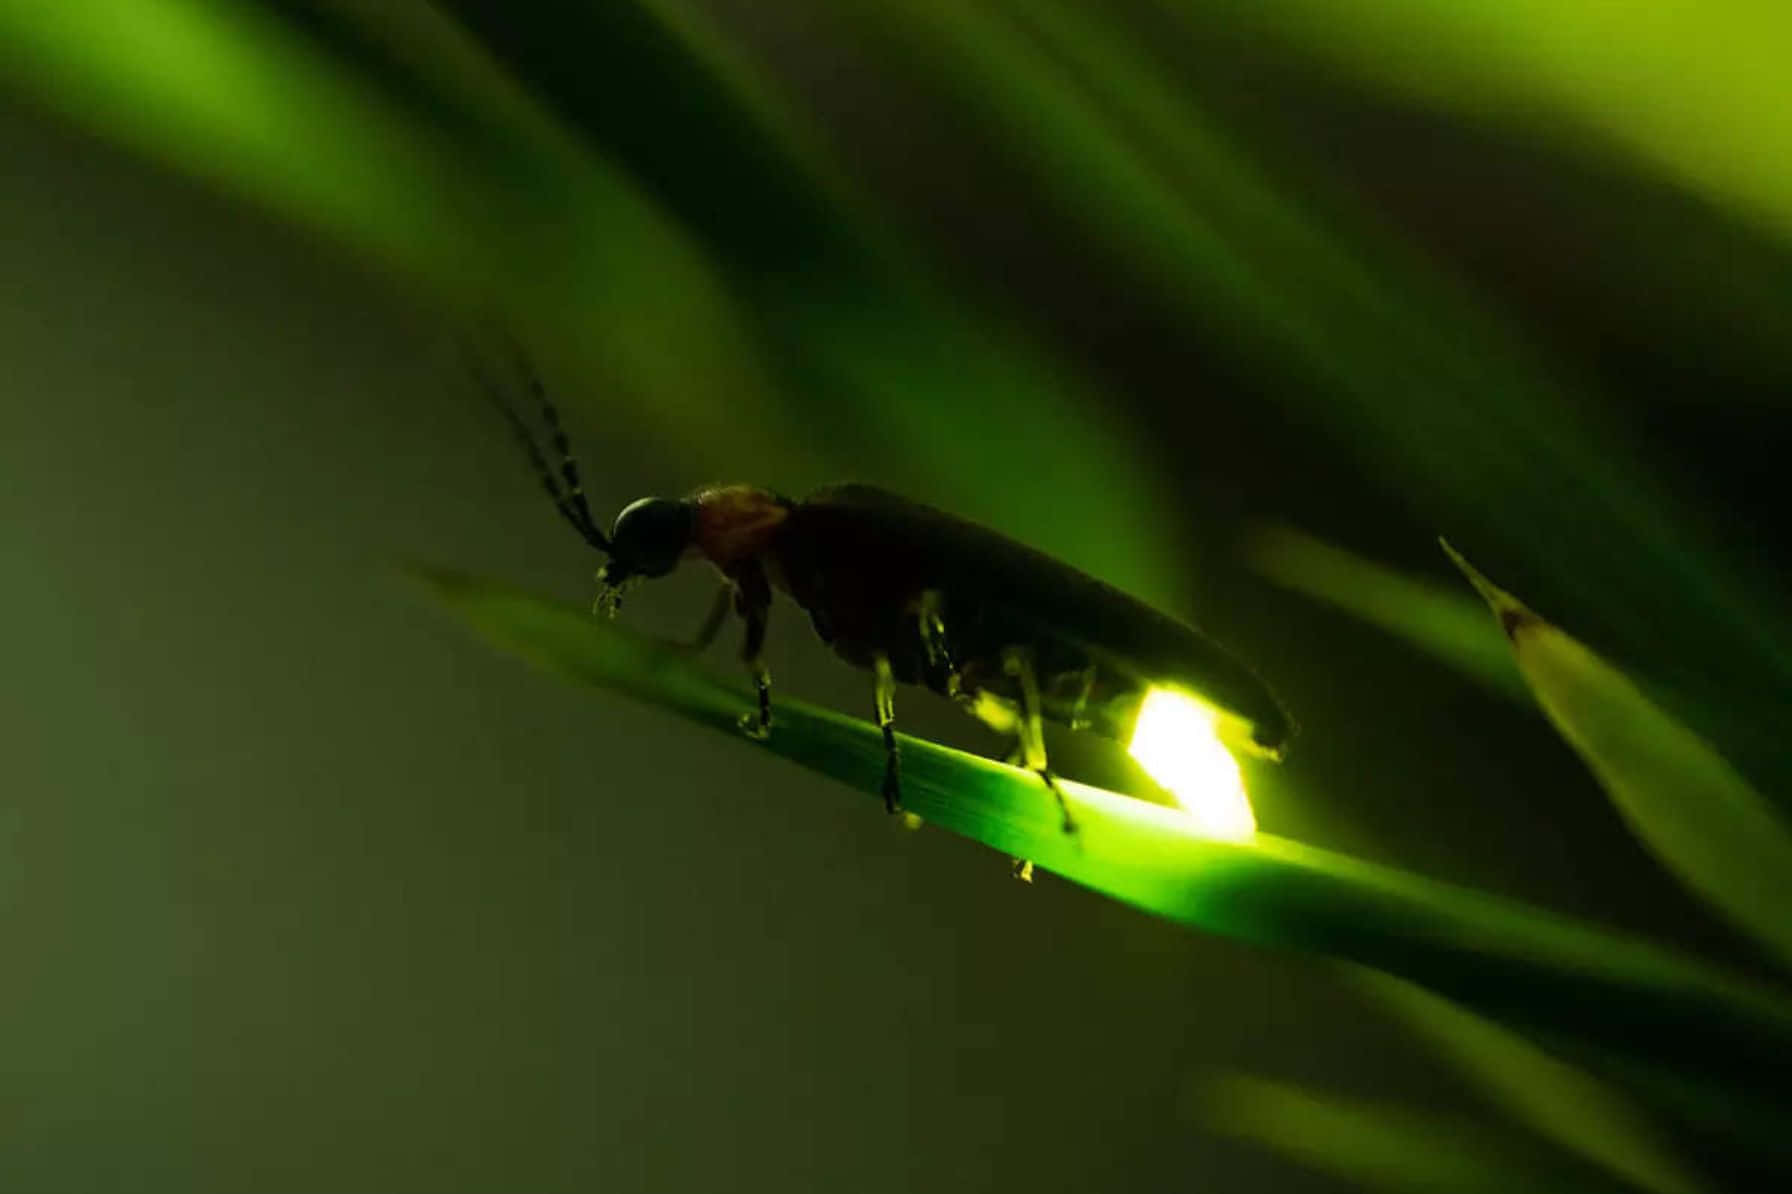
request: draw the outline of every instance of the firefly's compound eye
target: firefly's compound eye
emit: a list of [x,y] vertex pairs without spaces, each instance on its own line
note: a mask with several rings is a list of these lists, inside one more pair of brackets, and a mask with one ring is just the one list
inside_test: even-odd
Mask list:
[[629,505],[618,515],[611,535],[613,560],[606,570],[616,581],[630,576],[659,577],[671,572],[691,543],[695,532],[696,510],[690,503],[664,498],[645,498]]

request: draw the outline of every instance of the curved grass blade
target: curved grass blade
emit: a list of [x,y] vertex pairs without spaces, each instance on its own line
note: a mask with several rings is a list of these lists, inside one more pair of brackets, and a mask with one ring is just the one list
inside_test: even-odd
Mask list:
[[1521,672],[1553,725],[1582,757],[1634,833],[1687,887],[1792,962],[1792,837],[1766,800],[1709,743],[1658,707],[1623,673],[1485,578],[1445,542],[1443,548],[1487,602],[1512,645]]
[[1374,973],[1364,973],[1363,985],[1535,1131],[1651,1194],[1691,1194],[1708,1188],[1668,1151],[1651,1124],[1622,1094],[1581,1070],[1562,1061],[1518,1035],[1411,984]]
[[[1586,1039],[1623,1054],[1785,1099],[1781,1058],[1792,1054],[1792,1004],[1762,989],[1640,941],[1607,934],[1548,912],[1265,835],[1243,844],[1203,839],[1179,811],[1073,782],[1062,783],[1080,832],[1064,835],[1053,799],[1032,774],[928,742],[902,736],[904,802],[927,821],[1133,906],[1205,932],[1352,961],[1403,977],[1505,1022]],[[756,744],[736,735],[736,718],[751,705],[743,689],[721,681],[681,652],[592,618],[587,612],[456,573],[428,572],[421,577],[442,601],[494,643],[583,683],[615,690],[799,763],[877,798],[884,761],[879,730],[864,722],[783,698],[770,739]]]
[[1612,1183],[1564,1166],[1559,1157],[1543,1155],[1528,1141],[1493,1132],[1474,1123],[1423,1112],[1318,1094],[1295,1085],[1247,1075],[1225,1075],[1209,1080],[1198,1093],[1198,1112],[1208,1125],[1228,1135],[1262,1144],[1307,1166],[1371,1188],[1429,1194],[1503,1194],[1515,1190],[1584,1194],[1615,1189]]

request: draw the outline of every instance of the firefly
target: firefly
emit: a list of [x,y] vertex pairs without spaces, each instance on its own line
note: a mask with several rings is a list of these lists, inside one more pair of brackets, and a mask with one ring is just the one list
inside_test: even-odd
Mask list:
[[689,562],[708,563],[721,580],[713,607],[690,646],[707,647],[732,613],[743,626],[739,656],[756,689],[756,707],[740,719],[743,733],[762,739],[774,729],[771,677],[763,653],[775,593],[802,610],[818,638],[845,662],[871,674],[871,706],[882,732],[886,760],[881,793],[890,812],[900,808],[901,763],[894,731],[898,685],[920,686],[946,698],[1014,742],[1008,761],[1036,772],[1057,799],[1066,831],[1075,827],[1048,762],[1042,728],[1048,722],[1123,742],[1149,775],[1172,793],[1207,834],[1232,839],[1250,836],[1255,823],[1231,749],[1279,760],[1293,731],[1291,720],[1257,673],[1201,631],[1053,557],[979,524],[877,487],[854,482],[831,485],[797,499],[749,483],[711,486],[680,497],[646,497],[624,507],[606,532],[593,518],[564,428],[543,386],[524,360],[518,364],[559,462],[557,470],[512,401],[477,362],[473,370],[487,396],[504,415],[558,512],[605,561],[598,573],[597,609],[614,616],[630,591]]

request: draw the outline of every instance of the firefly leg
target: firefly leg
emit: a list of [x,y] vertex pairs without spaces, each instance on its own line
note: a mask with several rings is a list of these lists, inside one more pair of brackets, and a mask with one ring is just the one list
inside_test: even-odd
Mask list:
[[1077,698],[1074,703],[1070,719],[1070,725],[1073,730],[1087,729],[1090,724],[1084,717],[1084,711],[1093,689],[1097,674],[1095,665],[1091,664],[1081,673],[1081,683]]
[[874,654],[875,685],[875,712],[882,732],[885,751],[885,768],[882,792],[887,812],[893,814],[898,811],[900,799],[900,758],[893,730],[893,706],[895,682],[889,657],[886,653],[878,652]]
[[724,584],[717,592],[710,609],[696,633],[689,642],[679,645],[694,653],[702,653],[712,644],[729,612],[734,600],[734,586]]
[[769,670],[764,664],[763,653],[771,596],[769,585],[761,568],[755,562],[735,575],[734,607],[746,624],[741,657],[754,681],[757,695],[757,712],[742,715],[738,724],[749,737],[762,740],[769,736],[772,720]]
[[922,593],[917,610],[920,634],[929,669],[937,674],[944,674],[946,681],[946,694],[949,698],[958,699],[961,689],[960,675],[951,657],[946,638],[945,627],[941,612],[942,598],[939,591],[930,589]]
[[[959,701],[971,714],[998,733],[1016,733],[1020,720],[1019,714],[1011,703],[983,690],[974,695],[960,694]],[[1011,876],[1023,882],[1032,883],[1034,866],[1031,860],[1011,856]],[[1024,752],[1018,737],[1003,761],[1010,766],[1022,766],[1024,761]]]
[[1017,727],[1020,747],[1027,767],[1039,774],[1057,802],[1062,816],[1062,826],[1065,833],[1074,832],[1075,825],[1062,792],[1048,765],[1043,738],[1041,697],[1030,657],[1022,650],[1011,648],[1003,653],[1004,671],[1016,680],[1020,690],[1021,708]]

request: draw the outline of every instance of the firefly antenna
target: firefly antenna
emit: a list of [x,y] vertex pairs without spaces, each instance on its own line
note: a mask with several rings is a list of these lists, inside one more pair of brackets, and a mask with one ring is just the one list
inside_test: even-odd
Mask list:
[[577,464],[571,453],[570,444],[556,411],[521,348],[513,345],[513,353],[518,370],[541,407],[544,421],[548,424],[554,445],[562,457],[561,473],[568,490],[563,492],[534,435],[491,374],[471,342],[463,340],[463,350],[469,371],[485,398],[504,418],[546,492],[560,513],[589,545],[608,554],[611,542],[596,526],[581,486]]
[[565,498],[576,512],[583,525],[598,542],[593,544],[608,550],[608,540],[598,530],[583,490],[578,463],[572,453],[570,442],[556,409],[530,360],[520,347],[512,345],[516,367],[531,395],[535,400],[550,433],[552,444],[561,457],[561,475],[565,485]]

